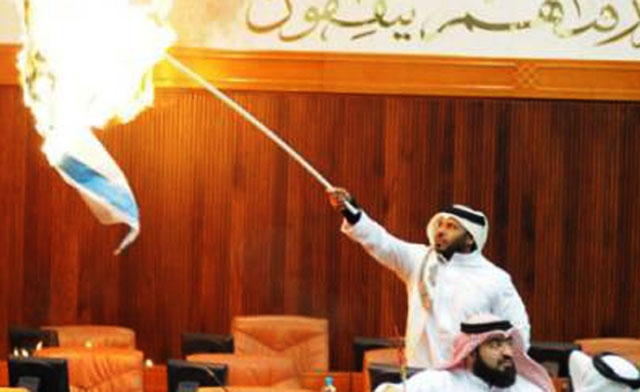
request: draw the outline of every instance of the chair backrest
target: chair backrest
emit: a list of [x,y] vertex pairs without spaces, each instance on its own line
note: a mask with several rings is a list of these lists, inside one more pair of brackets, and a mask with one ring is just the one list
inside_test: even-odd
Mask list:
[[640,339],[632,338],[592,338],[578,340],[574,341],[581,346],[584,352],[592,356],[605,351],[613,352],[629,360],[637,365],[640,364]]
[[223,364],[227,365],[229,373],[228,376],[228,386],[235,386],[250,387],[255,386],[285,388],[299,388],[301,384],[292,359],[286,356],[275,357],[260,355],[220,354],[195,354],[187,357],[187,361],[191,362]]
[[[363,366],[363,391],[373,391],[378,384],[385,382],[401,382],[399,360],[399,351],[403,348],[382,348],[367,351],[364,353]],[[408,376],[416,373],[421,369],[411,368]]]
[[190,390],[200,387],[216,387],[228,385],[228,368],[227,364],[203,362],[195,362],[179,359],[168,359],[166,369],[167,382],[166,387],[166,392],[178,392],[185,389]]
[[295,316],[249,316],[235,317],[232,322],[232,332],[234,340],[234,350],[236,354],[248,355],[287,356],[292,358],[298,374],[305,372],[327,371],[329,366],[328,329],[328,321],[324,319]]
[[404,342],[402,338],[368,337],[361,337],[359,336],[354,338],[353,344],[354,364],[353,368],[357,372],[362,371],[365,352],[372,350],[384,348],[395,348],[404,346]]
[[62,358],[67,360],[69,375],[69,383],[72,388],[77,388],[86,392],[143,392],[143,356],[142,352],[134,350],[113,348],[59,347],[41,349],[35,352],[35,357],[52,358]]
[[24,350],[31,356],[39,344],[42,347],[51,347],[58,346],[58,337],[56,331],[38,328],[18,326],[10,326],[8,330],[10,349],[11,351],[18,350],[19,354],[22,355]]
[[108,347],[128,349],[135,349],[135,332],[131,329],[125,327],[100,325],[65,325],[63,326],[47,326],[42,328],[46,330],[52,330],[56,332],[58,337],[58,343],[60,347],[77,347],[81,346],[100,347]]
[[185,358],[190,355],[200,353],[234,353],[234,347],[233,336],[230,334],[217,334],[195,333],[183,333],[181,336],[181,348],[182,356]]

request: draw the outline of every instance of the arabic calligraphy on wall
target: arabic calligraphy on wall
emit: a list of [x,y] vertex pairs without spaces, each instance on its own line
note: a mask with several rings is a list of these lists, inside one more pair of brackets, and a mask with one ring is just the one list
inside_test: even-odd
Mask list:
[[[594,57],[621,57],[634,59],[636,49],[640,48],[640,0],[523,0],[469,0],[452,2],[448,0],[419,1],[395,0],[249,0],[245,7],[244,20],[245,28],[255,36],[268,38],[259,42],[279,42],[282,48],[348,49],[369,47],[373,52],[448,48],[447,54],[456,53],[456,46],[463,55],[470,47],[478,55],[485,49],[490,52],[502,49],[503,55],[516,48],[519,54],[531,52],[532,57],[538,57],[536,53],[558,52],[553,57],[572,57],[590,51]],[[598,52],[607,54],[598,56]]]

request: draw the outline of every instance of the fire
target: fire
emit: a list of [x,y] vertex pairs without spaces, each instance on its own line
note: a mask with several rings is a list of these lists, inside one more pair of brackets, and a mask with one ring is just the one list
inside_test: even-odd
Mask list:
[[28,0],[25,4],[25,30],[24,45],[18,61],[25,102],[34,115],[37,130],[44,139],[43,150],[50,164],[55,167],[65,180],[77,189],[103,224],[126,223],[132,228],[120,249],[133,241],[139,229],[137,205],[124,175],[92,132],[113,121],[127,122],[153,103],[152,69],[176,38],[166,22],[171,5],[169,1],[135,2],[128,0]]

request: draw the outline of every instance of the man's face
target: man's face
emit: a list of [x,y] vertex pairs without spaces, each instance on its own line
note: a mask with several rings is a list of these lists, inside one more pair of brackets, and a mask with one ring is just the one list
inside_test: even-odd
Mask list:
[[451,217],[441,217],[436,223],[436,230],[434,242],[434,246],[436,251],[448,257],[457,252],[463,253],[468,252],[472,245],[473,241],[466,231],[456,219]]
[[513,341],[511,337],[506,337],[502,335],[496,335],[491,337],[480,346],[478,351],[479,355],[487,365],[490,368],[502,371],[509,367],[514,367],[513,356]]
[[514,384],[517,372],[513,358],[513,342],[512,338],[497,334],[498,335],[492,336],[479,346],[476,352],[474,360],[473,369],[474,374],[484,380],[491,385],[497,386],[503,388]]

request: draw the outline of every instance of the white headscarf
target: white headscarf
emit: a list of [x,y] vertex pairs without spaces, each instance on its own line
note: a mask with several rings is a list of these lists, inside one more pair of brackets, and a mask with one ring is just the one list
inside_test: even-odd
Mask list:
[[[620,379],[627,380],[631,380],[640,383],[640,371],[631,363],[622,357],[608,353],[598,355],[593,359],[579,350],[571,353],[569,360],[569,370],[574,392],[621,392],[636,391],[640,389],[633,388],[621,381],[616,381],[604,375],[597,367],[598,366],[607,368]],[[596,365],[596,361],[600,362],[600,365]]]
[[471,235],[475,242],[478,250],[482,250],[486,242],[489,229],[489,224],[485,214],[480,211],[474,210],[466,206],[458,204],[454,204],[440,212],[436,213],[430,220],[426,228],[427,235],[430,245],[435,244],[435,237],[438,227],[438,221],[442,218],[446,218],[450,217],[456,219],[465,229]]

